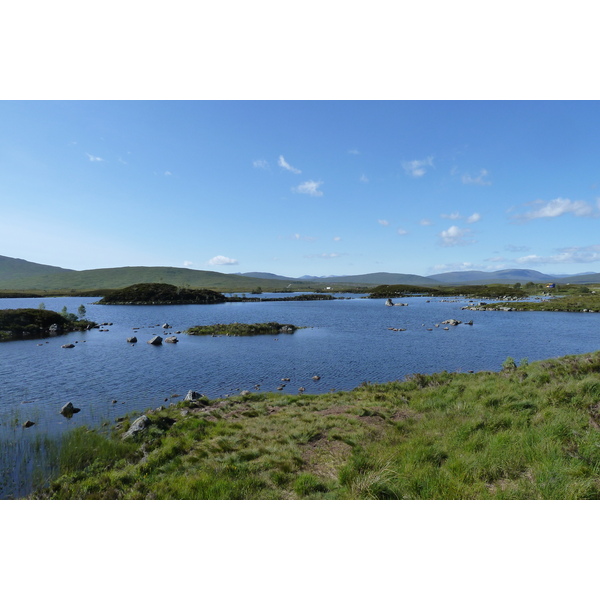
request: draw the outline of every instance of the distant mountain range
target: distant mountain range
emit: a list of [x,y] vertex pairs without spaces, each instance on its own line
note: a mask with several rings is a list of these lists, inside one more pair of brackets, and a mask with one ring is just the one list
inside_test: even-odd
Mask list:
[[600,273],[586,273],[564,276],[545,274],[535,270],[517,269],[502,270],[494,272],[474,271],[462,271],[442,273],[427,277],[411,274],[379,272],[359,275],[321,277],[306,276],[294,278],[263,272],[226,274],[210,271],[171,267],[122,267],[79,271],[30,262],[22,259],[0,256],[0,290],[22,290],[44,292],[61,290],[71,292],[120,288],[139,283],[170,283],[174,285],[213,289],[217,291],[249,292],[260,287],[263,291],[309,291],[331,286],[333,290],[351,286],[368,288],[377,285],[391,285],[400,284],[433,287],[441,285],[459,285],[501,283],[508,284],[532,282],[537,283],[551,282],[581,284],[600,283]]

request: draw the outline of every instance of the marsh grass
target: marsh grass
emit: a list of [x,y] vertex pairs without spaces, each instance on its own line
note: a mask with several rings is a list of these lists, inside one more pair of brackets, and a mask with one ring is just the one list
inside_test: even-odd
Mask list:
[[600,499],[600,353],[515,365],[499,372],[418,374],[401,381],[378,385],[366,383],[351,392],[295,396],[264,394],[208,402],[206,406],[193,408],[184,402],[158,412],[148,412],[152,425],[136,439],[125,442],[119,437],[126,427],[109,435],[79,429],[68,434],[60,453],[60,477],[34,497],[53,498],[253,499]]

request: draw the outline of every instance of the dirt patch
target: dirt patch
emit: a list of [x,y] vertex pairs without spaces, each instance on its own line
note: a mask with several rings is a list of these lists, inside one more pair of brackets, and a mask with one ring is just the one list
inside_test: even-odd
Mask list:
[[352,451],[350,446],[341,440],[330,440],[324,436],[320,436],[303,447],[302,457],[306,466],[306,470],[321,478],[337,478],[339,470],[347,461]]

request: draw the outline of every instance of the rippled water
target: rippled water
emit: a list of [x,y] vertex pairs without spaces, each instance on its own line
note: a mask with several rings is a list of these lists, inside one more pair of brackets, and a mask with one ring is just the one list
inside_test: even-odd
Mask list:
[[[364,381],[379,382],[401,379],[414,372],[499,370],[507,356],[532,360],[596,351],[600,342],[600,313],[484,312],[461,311],[467,300],[409,298],[408,306],[384,307],[384,301],[356,298],[331,301],[236,303],[213,305],[158,306],[104,306],[91,304],[98,298],[43,298],[46,308],[59,311],[66,304],[70,313],[84,303],[89,320],[112,323],[107,332],[97,330],[44,339],[0,343],[0,438],[15,451],[5,451],[1,462],[5,473],[11,473],[18,455],[30,450],[29,442],[42,435],[57,436],[70,428],[84,424],[93,427],[129,412],[154,408],[192,389],[213,398],[260,386],[261,391],[276,391],[283,377],[289,377],[284,393],[297,393],[300,386],[310,393],[352,389]],[[274,321],[307,327],[291,335],[244,337],[202,337],[178,335],[179,343],[156,347],[145,343],[155,334],[163,335],[162,323],[172,325],[168,332],[182,331],[193,325],[237,322],[248,323]],[[0,299],[0,308],[37,308],[41,299]],[[433,326],[448,318],[473,321],[473,326],[461,325],[446,330]],[[69,421],[59,414],[60,407],[69,401],[82,410]],[[37,424],[26,430],[20,426],[28,418]],[[135,334],[140,342],[132,346],[125,340]],[[3,494],[14,493],[5,481]],[[61,344],[74,343],[74,349],[62,349]],[[388,327],[405,328],[403,332],[389,331]],[[314,374],[322,378],[313,382]]]

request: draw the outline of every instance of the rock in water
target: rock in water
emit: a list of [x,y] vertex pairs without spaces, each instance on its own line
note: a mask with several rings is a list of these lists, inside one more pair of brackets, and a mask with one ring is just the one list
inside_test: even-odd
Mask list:
[[190,390],[185,397],[185,401],[197,400],[203,397],[203,395],[195,391],[191,390]]
[[126,439],[134,436],[144,430],[150,425],[151,421],[146,415],[142,415],[142,416],[135,420],[130,427],[127,432],[123,433],[122,439]]
[[35,422],[28,420],[23,424],[23,428],[28,428],[36,424],[35,423]]
[[127,338],[127,342],[130,343],[137,343],[137,337],[134,336],[134,337]]
[[167,343],[178,343],[179,340],[178,340],[176,336],[172,336],[165,338],[164,342],[165,341]]
[[75,347],[74,344],[65,344],[60,347],[64,348],[73,348]]
[[72,417],[73,414],[80,412],[81,408],[75,408],[72,403],[73,402],[69,402],[63,406],[60,411],[60,414],[68,418]]
[[152,339],[147,342],[148,344],[155,345],[161,345],[162,343],[162,337],[160,336],[154,336]]

